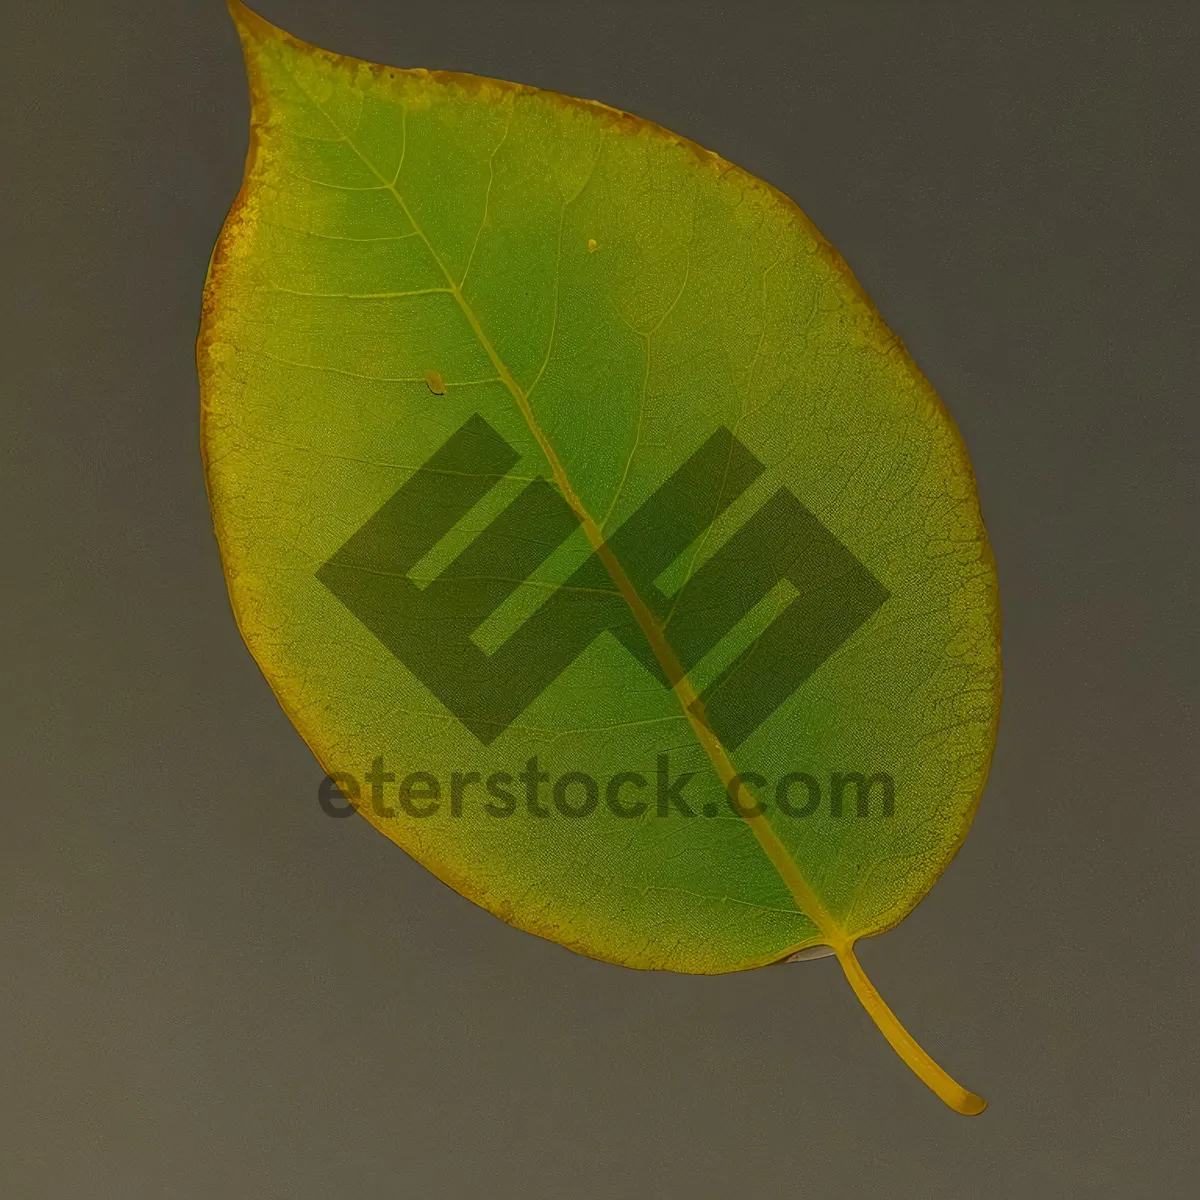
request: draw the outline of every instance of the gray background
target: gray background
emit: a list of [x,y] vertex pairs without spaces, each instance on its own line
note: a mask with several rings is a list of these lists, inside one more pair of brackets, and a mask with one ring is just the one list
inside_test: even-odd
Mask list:
[[876,1033],[831,960],[711,979],[623,971],[511,929],[445,888],[359,819],[331,821],[316,806],[319,771],[240,643],[229,611],[202,485],[192,348],[207,257],[240,178],[246,142],[247,97],[235,35],[219,0],[5,0],[3,28],[3,311],[4,802],[0,810],[0,1194],[23,1197],[645,1196],[1130,1197],[1195,1195],[1195,926],[1190,852],[1195,848],[1193,482],[1189,435],[1195,404],[1197,6],[1076,4],[469,3],[464,0],[261,0],[266,15],[315,43],[380,61],[475,71],[605,100],[699,140],[794,196],[841,252],[954,411],[972,453],[1002,579],[1008,686],[995,769],[972,835],[942,881],[899,929],[862,947],[866,968],[900,1016],[943,1065],[992,1103],[975,1121],[953,1116],[909,1074]]

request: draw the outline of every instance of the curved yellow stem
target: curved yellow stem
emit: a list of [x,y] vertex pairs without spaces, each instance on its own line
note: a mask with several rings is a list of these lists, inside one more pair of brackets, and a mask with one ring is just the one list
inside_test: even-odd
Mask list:
[[981,1097],[965,1089],[953,1079],[929,1056],[904,1028],[865,974],[854,953],[852,943],[834,949],[846,977],[859,1000],[896,1052],[920,1079],[953,1110],[964,1115],[977,1115],[986,1109],[987,1102]]

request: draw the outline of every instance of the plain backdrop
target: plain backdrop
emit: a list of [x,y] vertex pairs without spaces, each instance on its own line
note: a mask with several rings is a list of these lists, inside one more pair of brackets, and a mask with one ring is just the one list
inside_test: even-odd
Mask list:
[[509,927],[452,893],[359,819],[331,821],[316,804],[320,772],[242,646],[231,618],[203,490],[193,349],[207,258],[242,174],[248,101],[235,33],[220,0],[5,0],[0,34],[3,238],[0,329],[4,795],[0,807],[0,1194],[26,1198],[608,1197],[1134,1198],[1196,1195],[1195,742],[1196,77],[1200,8],[1158,3],[710,3],[428,0],[260,0],[263,13],[310,42],[377,61],[478,72],[601,100],[652,119],[717,151],[793,196],[840,251],[953,411],[971,450],[1002,579],[1007,692],[995,768],[972,834],[940,884],[898,929],[861,947],[866,969],[919,1041],[992,1106],[975,1121],[948,1112],[888,1050],[830,959],[711,979],[635,972],[587,960]]

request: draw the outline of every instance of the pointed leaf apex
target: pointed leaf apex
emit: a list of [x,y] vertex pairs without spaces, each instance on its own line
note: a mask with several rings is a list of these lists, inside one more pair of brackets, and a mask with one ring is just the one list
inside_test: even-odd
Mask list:
[[226,0],[230,14],[244,43],[260,43],[269,39],[278,39],[285,36],[284,31],[275,26],[250,8],[241,0]]

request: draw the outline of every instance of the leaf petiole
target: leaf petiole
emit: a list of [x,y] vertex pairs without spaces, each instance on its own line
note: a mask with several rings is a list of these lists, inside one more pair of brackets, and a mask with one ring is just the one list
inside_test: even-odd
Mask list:
[[859,1000],[892,1047],[919,1078],[953,1110],[963,1115],[979,1115],[987,1106],[986,1100],[964,1088],[948,1075],[922,1048],[901,1024],[864,972],[853,951],[853,942],[834,949],[847,979]]

